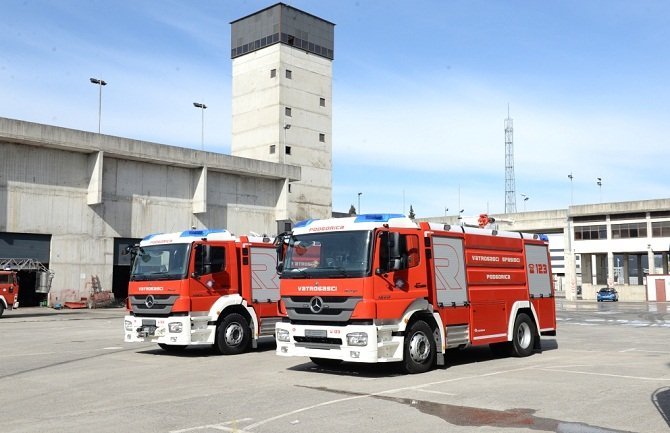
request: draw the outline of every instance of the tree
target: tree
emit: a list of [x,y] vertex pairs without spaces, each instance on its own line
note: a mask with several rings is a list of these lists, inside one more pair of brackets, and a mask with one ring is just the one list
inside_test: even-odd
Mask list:
[[410,219],[414,219],[416,215],[415,215],[412,205],[410,205],[409,216]]
[[350,216],[357,215],[356,209],[353,204],[352,204],[350,208],[348,213],[349,213]]

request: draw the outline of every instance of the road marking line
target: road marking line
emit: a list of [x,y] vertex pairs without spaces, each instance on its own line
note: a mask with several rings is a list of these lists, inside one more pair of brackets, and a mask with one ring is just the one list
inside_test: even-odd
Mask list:
[[[193,427],[184,429],[170,431],[170,433],[182,433],[195,431],[200,430],[209,429],[213,429],[230,432],[234,432],[243,433],[247,431],[240,428],[236,425],[239,423],[254,420],[251,418],[243,418],[241,419],[228,421],[215,424],[210,424],[198,426]],[[231,424],[235,426],[232,428],[227,426]]]
[[372,393],[336,399],[327,401],[301,408],[259,421],[253,424],[248,425],[242,433],[248,433],[248,430],[254,429],[268,423],[290,416],[317,408],[332,405],[337,403],[387,394],[391,394],[408,390],[421,390],[421,388],[457,381],[491,376],[521,371],[532,370],[534,367],[524,367],[515,369],[498,371],[479,375],[467,376],[426,383],[418,385],[403,387]]
[[640,380],[651,381],[670,381],[670,378],[656,378],[637,376],[620,375],[604,373],[589,372],[570,370],[559,369],[545,368],[538,368],[538,370],[545,371],[562,372],[578,374],[589,375],[610,377],[619,378]]

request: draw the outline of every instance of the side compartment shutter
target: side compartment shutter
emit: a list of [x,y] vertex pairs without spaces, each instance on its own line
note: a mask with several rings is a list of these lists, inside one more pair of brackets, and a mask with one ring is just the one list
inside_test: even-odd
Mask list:
[[251,281],[252,299],[258,302],[275,302],[280,299],[279,290],[279,279],[276,270],[276,256],[274,248],[265,248],[251,247]]
[[434,271],[435,284],[437,295],[437,300],[439,304],[447,306],[452,305],[465,305],[468,301],[465,273],[464,252],[463,240],[458,238],[438,237],[433,237]]
[[551,294],[551,278],[548,252],[546,246],[538,245],[529,245],[525,245],[526,261],[526,270],[530,294],[532,298],[549,297]]

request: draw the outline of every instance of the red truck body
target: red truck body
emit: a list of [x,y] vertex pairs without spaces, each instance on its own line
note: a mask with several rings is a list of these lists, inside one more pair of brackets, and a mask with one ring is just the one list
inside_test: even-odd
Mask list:
[[446,349],[489,344],[496,351],[525,357],[540,347],[540,335],[556,335],[555,301],[547,242],[536,235],[430,223],[417,223],[400,215],[381,214],[298,223],[287,237],[285,253],[282,258],[280,292],[287,317],[277,325],[277,354],[284,356],[309,356],[315,363],[332,365],[341,362],[399,362],[407,373],[423,372],[438,364],[443,364]]
[[17,274],[15,271],[7,270],[2,270],[0,273],[0,317],[6,309],[10,310],[19,307],[18,295],[19,291],[19,286]]
[[279,319],[278,305],[279,297],[278,279],[275,269],[275,251],[270,239],[244,236],[236,237],[224,230],[191,230],[183,232],[147,236],[135,250],[129,286],[128,311],[124,324],[125,342],[154,342],[167,351],[177,351],[193,345],[213,345],[222,354],[235,354],[256,346],[259,337],[273,335],[275,324]]

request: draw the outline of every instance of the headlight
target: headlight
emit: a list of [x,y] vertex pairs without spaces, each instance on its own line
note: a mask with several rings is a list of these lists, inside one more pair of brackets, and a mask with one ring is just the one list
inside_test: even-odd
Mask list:
[[366,346],[368,343],[368,334],[364,332],[356,332],[347,334],[347,344],[350,346]]
[[133,327],[132,321],[125,320],[124,322],[125,330],[128,331],[132,331]]
[[180,322],[172,322],[168,324],[168,328],[170,333],[181,333],[183,329],[183,324]]
[[276,332],[276,337],[277,341],[285,342],[289,342],[290,340],[290,336],[289,331],[288,331],[284,329],[277,329]]

